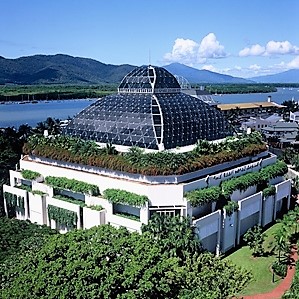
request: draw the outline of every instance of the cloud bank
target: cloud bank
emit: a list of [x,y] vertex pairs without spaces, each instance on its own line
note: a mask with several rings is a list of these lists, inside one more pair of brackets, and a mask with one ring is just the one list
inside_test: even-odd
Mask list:
[[210,33],[202,39],[200,43],[198,43],[190,39],[178,38],[175,41],[171,52],[165,54],[163,59],[167,62],[178,62],[186,64],[191,65],[199,63],[205,63],[208,59],[212,59],[223,58],[227,56],[227,54],[224,49],[224,46],[220,44],[216,37],[214,33]]
[[270,41],[264,46],[262,46],[258,44],[253,45],[250,47],[246,47],[239,52],[239,56],[241,57],[254,56],[270,56],[274,55],[299,54],[299,47],[293,45],[288,41],[281,41],[283,42],[275,41]]

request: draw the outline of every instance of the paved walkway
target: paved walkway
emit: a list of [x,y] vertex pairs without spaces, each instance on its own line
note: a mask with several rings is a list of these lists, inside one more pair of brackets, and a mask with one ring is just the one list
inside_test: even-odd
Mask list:
[[292,249],[291,258],[295,261],[288,268],[287,276],[285,277],[277,287],[270,292],[268,293],[253,295],[245,296],[241,296],[238,298],[247,299],[280,299],[285,292],[286,291],[290,288],[295,272],[295,264],[298,259],[298,254],[296,249]]

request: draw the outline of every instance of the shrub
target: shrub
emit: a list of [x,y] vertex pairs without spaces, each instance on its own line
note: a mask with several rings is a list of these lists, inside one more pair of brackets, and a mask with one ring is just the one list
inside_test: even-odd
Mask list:
[[211,202],[215,202],[218,201],[221,195],[221,191],[220,187],[216,186],[211,187],[202,189],[197,189],[186,193],[185,195],[188,201],[190,201],[191,205],[194,207],[203,205]]
[[287,265],[285,263],[277,261],[275,261],[274,263],[273,261],[272,268],[273,272],[277,275],[283,278],[287,275]]
[[275,195],[276,191],[276,188],[273,186],[271,185],[267,187],[263,190],[263,197],[265,198],[270,196]]
[[103,194],[106,199],[110,202],[116,204],[125,204],[133,206],[140,207],[144,206],[148,201],[147,197],[123,190],[115,189],[106,189]]
[[24,179],[30,180],[34,180],[38,177],[42,175],[41,174],[37,172],[29,170],[22,170],[21,173]]
[[239,206],[237,202],[233,201],[228,201],[228,203],[223,207],[226,211],[226,214],[229,216],[231,216],[234,212],[238,210]]
[[69,190],[80,193],[95,195],[99,195],[99,191],[98,186],[84,182],[73,179],[69,179],[64,177],[57,177],[49,176],[45,178],[46,185],[47,184],[55,188],[59,188]]

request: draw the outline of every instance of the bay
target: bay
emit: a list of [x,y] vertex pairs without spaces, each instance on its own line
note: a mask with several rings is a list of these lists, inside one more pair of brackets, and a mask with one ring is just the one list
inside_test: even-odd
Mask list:
[[45,121],[47,117],[57,118],[63,120],[72,117],[91,104],[98,99],[77,99],[75,100],[70,100],[48,101],[50,102],[41,101],[37,103],[32,103],[20,104],[16,103],[2,104],[0,106],[0,127],[18,127],[22,124],[27,124],[33,127],[39,122]]
[[215,100],[221,104],[235,103],[254,102],[262,102],[267,101],[269,95],[270,97],[271,95],[271,101],[281,104],[284,101],[290,100],[299,101],[299,89],[297,88],[277,88],[277,92],[267,93],[262,93],[240,94],[229,94],[217,95],[213,95],[214,100]]
[[[18,127],[22,124],[27,124],[33,127],[39,122],[46,120],[47,117],[62,119],[67,119],[68,117],[72,117],[88,106],[95,102],[98,99],[77,99],[75,100],[67,100],[51,101],[47,102],[41,101],[37,103],[29,103],[23,104],[13,103],[0,105],[0,127]],[[271,96],[271,100],[279,104],[280,104],[284,101],[289,100],[299,101],[299,88],[278,88],[278,91],[273,93],[236,94],[218,95],[213,95],[213,97],[219,104],[233,103],[256,102],[267,101],[269,95]]]

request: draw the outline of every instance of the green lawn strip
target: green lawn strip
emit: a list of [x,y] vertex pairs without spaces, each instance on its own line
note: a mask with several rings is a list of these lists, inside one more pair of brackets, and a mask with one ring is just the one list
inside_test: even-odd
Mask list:
[[[272,283],[272,277],[271,266],[273,262],[277,259],[275,254],[262,257],[252,257],[252,253],[247,245],[243,247],[226,257],[237,265],[242,267],[252,272],[253,277],[245,289],[238,295],[252,295],[262,293],[266,293],[271,291],[281,282],[281,278],[275,275],[274,279],[275,283]],[[267,236],[264,243],[265,252],[269,252],[269,246],[270,242],[274,240],[273,234],[278,230],[281,225],[279,222],[264,232],[268,235]]]

